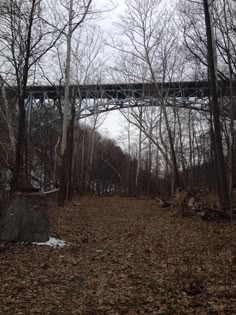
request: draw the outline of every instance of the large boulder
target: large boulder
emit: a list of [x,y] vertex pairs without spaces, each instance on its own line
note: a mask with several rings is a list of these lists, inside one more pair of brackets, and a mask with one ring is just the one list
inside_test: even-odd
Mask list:
[[10,204],[3,215],[0,225],[0,240],[4,241],[27,242],[45,242],[49,240],[49,225],[48,210],[46,198],[43,193],[21,193],[19,192],[14,195]]

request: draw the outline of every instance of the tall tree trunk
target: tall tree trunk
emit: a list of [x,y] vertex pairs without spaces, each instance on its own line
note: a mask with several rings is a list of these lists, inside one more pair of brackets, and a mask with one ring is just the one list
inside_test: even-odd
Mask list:
[[[136,170],[135,187],[136,193],[135,191],[136,196],[139,196],[140,192],[139,186],[140,168],[141,164],[141,160],[142,142],[142,129],[140,125],[139,131],[138,146],[137,167]],[[142,106],[139,113],[139,119],[141,125],[142,120],[142,115],[143,113]]]
[[73,191],[72,173],[73,159],[74,153],[73,155],[74,143],[74,131],[75,113],[75,100],[73,100],[73,102],[71,110],[71,119],[68,136],[68,174],[67,193],[67,199],[70,200],[72,199]]
[[35,10],[36,6],[36,0],[32,0],[30,13],[29,20],[28,31],[27,35],[25,56],[24,60],[23,73],[22,78],[17,80],[18,90],[18,100],[19,112],[18,133],[16,147],[16,151],[15,166],[13,182],[13,190],[19,190],[23,189],[28,188],[29,184],[27,181],[28,177],[28,170],[25,166],[25,150],[27,145],[26,142],[26,119],[25,108],[26,90],[27,86],[29,69],[31,48],[32,31],[34,19]]
[[70,0],[69,15],[69,23],[67,37],[67,54],[66,59],[65,80],[64,101],[63,122],[62,131],[61,154],[61,158],[60,181],[60,192],[58,196],[58,204],[63,207],[67,194],[68,183],[67,162],[68,157],[67,146],[68,123],[69,105],[70,82],[71,55],[71,48],[73,28],[73,14],[74,16],[73,7],[73,0]]
[[209,5],[208,0],[203,0],[204,9],[207,40],[208,52],[208,62],[210,79],[211,101],[211,110],[213,115],[214,137],[215,138],[214,145],[215,152],[218,181],[219,184],[218,189],[218,193],[221,205],[229,204],[229,192],[227,178],[226,170],[223,151],[222,138],[220,120],[220,113],[218,100],[217,89],[217,72],[215,55],[214,46],[214,36],[212,28],[211,17],[209,9]]
[[166,105],[164,104],[165,100],[163,100],[163,112],[166,126],[168,135],[168,141],[169,139],[171,157],[173,173],[174,178],[172,179],[174,180],[173,185],[173,190],[174,192],[177,187],[180,187],[180,183],[179,172],[177,162],[174,145],[174,140],[172,134],[171,128],[170,127],[166,109]]

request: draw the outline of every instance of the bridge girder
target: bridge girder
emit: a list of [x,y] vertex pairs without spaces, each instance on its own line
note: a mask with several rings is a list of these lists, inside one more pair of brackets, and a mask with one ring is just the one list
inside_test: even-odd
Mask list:
[[[70,85],[70,95],[81,101],[82,105],[78,114],[79,118],[83,118],[102,113],[127,108],[154,106],[159,106],[164,99],[166,106],[177,106],[183,108],[209,112],[209,86],[207,81],[189,81],[185,82],[157,83],[157,86],[153,83],[112,84],[90,85]],[[26,102],[30,103],[47,103],[63,101],[64,91],[64,86],[38,86],[29,86],[27,89],[27,98]],[[228,82],[219,81],[218,84],[218,93],[221,98],[228,96],[230,91]],[[16,90],[13,86],[12,88],[7,88],[7,93],[14,95]]]

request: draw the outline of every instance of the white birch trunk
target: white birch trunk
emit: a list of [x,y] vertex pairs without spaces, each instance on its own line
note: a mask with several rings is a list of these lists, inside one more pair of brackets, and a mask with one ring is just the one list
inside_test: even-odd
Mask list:
[[68,125],[69,105],[69,98],[70,78],[71,57],[71,47],[73,28],[72,29],[73,14],[74,16],[73,9],[73,1],[75,0],[70,0],[69,17],[69,24],[67,36],[67,52],[66,61],[65,78],[65,82],[64,101],[63,122],[62,132],[61,153],[62,157],[65,153],[65,152],[67,145],[67,133]]

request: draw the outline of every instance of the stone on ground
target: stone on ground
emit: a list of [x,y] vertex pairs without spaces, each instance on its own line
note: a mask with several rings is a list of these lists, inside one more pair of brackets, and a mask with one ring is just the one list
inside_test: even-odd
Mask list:
[[49,240],[49,228],[48,209],[46,199],[44,194],[40,193],[16,193],[13,198],[8,207],[3,215],[0,226],[0,240],[4,241],[27,242],[45,242]]

